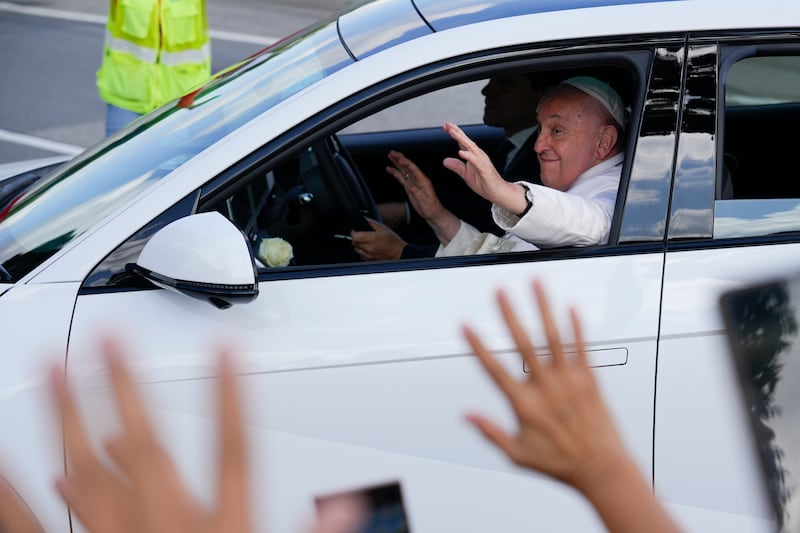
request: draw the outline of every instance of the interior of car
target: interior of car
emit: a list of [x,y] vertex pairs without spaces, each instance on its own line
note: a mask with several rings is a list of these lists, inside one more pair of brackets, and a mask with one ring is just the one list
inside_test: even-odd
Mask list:
[[[257,167],[211,206],[235,223],[249,238],[255,251],[262,238],[279,237],[291,243],[294,254],[291,266],[304,266],[362,262],[354,251],[349,236],[351,230],[370,230],[366,218],[382,221],[377,204],[389,202],[406,202],[405,191],[386,170],[389,150],[396,150],[408,155],[430,177],[440,198],[445,199],[471,193],[460,177],[441,166],[444,158],[454,156],[457,149],[454,142],[443,130],[440,122],[414,127],[404,127],[401,120],[394,124],[390,121],[379,130],[353,123],[322,139],[295,149],[277,165]],[[504,140],[503,130],[480,124],[483,106],[480,88],[487,82],[483,79],[438,89],[444,92],[461,89],[471,93],[472,123],[459,122],[470,137],[489,154]],[[632,72],[620,66],[591,67],[536,72],[555,83],[574,75],[593,75],[612,85],[630,109],[636,91],[635,78]],[[400,236],[410,242],[431,244],[437,242],[433,233],[423,221],[398,230]],[[410,101],[394,102],[393,106],[409,105]],[[457,214],[459,205],[447,205]],[[384,114],[393,110],[391,106],[382,110]],[[360,117],[362,123],[372,117]]]

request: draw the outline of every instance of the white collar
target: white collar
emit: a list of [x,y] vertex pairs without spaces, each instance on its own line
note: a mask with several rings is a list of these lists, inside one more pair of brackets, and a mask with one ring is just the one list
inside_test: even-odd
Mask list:
[[606,171],[616,166],[621,165],[624,159],[624,153],[622,152],[615,155],[610,158],[599,163],[583,172],[573,183],[568,190],[573,188],[582,183],[598,175],[602,174]]

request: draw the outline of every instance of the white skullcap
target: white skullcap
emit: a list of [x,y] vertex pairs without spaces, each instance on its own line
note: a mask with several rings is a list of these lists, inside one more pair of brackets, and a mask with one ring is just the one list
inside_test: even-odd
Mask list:
[[624,106],[620,97],[616,91],[608,84],[596,78],[587,76],[577,76],[568,79],[561,82],[561,85],[568,85],[576,88],[596,99],[612,116],[619,126],[624,126],[625,122],[625,113]]

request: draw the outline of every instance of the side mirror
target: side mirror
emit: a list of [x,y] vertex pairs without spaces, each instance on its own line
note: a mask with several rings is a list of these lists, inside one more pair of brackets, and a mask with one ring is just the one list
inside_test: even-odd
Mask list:
[[209,302],[221,309],[225,309],[236,303],[246,303],[252,301],[258,294],[254,256],[244,234],[226,218],[217,212],[209,212],[189,216],[172,222],[154,234],[144,246],[136,263],[129,263],[125,268],[130,272],[146,279],[157,286]]

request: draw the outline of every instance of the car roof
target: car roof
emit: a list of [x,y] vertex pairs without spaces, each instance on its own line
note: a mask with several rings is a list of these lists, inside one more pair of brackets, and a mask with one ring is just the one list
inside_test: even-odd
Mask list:
[[492,1],[480,0],[413,0],[416,7],[435,32],[470,24],[514,16],[555,11],[563,11],[584,8],[632,4],[639,4],[657,2],[673,2],[679,0],[496,0]]
[[[531,16],[531,39],[537,40],[536,19],[540,16],[562,12],[584,11],[571,19],[570,24],[573,28],[564,33],[574,33],[575,26],[585,29],[587,37],[592,28],[603,34],[604,22],[625,20],[626,33],[635,34],[643,16],[648,18],[647,27],[660,26],[659,32],[668,32],[727,29],[752,29],[755,24],[763,28],[796,27],[800,22],[797,11],[788,11],[794,3],[783,0],[762,0],[756,3],[749,0],[367,0],[347,8],[338,16],[338,30],[343,43],[353,58],[358,60],[404,42],[435,33],[508,18]],[[636,16],[631,19],[625,14],[635,10]]]

